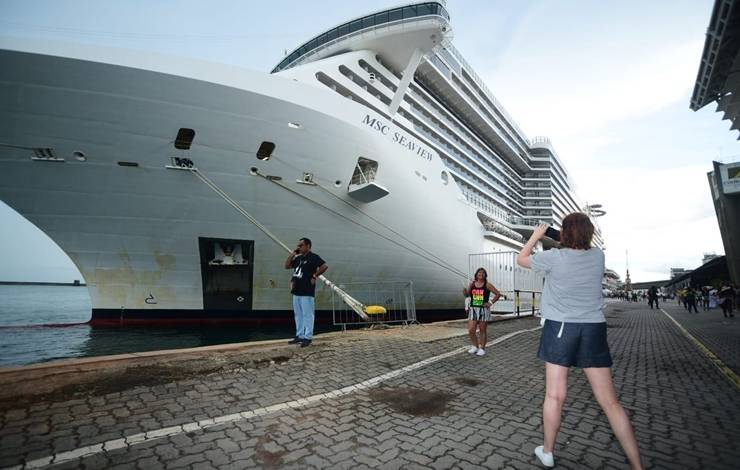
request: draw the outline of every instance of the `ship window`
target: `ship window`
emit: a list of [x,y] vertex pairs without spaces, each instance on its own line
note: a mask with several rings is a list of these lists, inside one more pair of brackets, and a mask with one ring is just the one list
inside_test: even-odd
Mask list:
[[389,13],[389,20],[392,21],[401,20],[403,17],[401,7],[397,9],[391,10]]
[[342,25],[337,28],[339,37],[340,36],[343,36],[349,33],[349,25],[347,24],[343,24],[345,25]]
[[265,161],[269,160],[275,148],[275,144],[273,142],[265,141],[261,143],[261,144],[256,154],[257,159]]
[[406,18],[412,18],[416,16],[416,11],[414,7],[404,7],[403,10],[403,17]]
[[174,144],[175,148],[179,149],[184,150],[190,149],[195,133],[194,129],[184,128],[180,128],[177,134]]
[[441,178],[442,182],[444,185],[448,185],[449,181],[449,176],[447,172],[446,171],[442,171],[441,174]]
[[354,32],[359,30],[362,29],[362,20],[355,20],[350,23],[350,32]]
[[362,19],[362,26],[363,28],[367,28],[375,25],[375,16],[370,16]]
[[388,12],[387,11],[383,12],[382,12],[375,15],[375,24],[379,25],[388,22]]
[[434,10],[432,5],[430,4],[423,4],[417,6],[417,10],[419,15],[421,16],[434,14]]
[[329,41],[333,40],[337,38],[338,33],[337,29],[333,29],[327,33],[327,40]]

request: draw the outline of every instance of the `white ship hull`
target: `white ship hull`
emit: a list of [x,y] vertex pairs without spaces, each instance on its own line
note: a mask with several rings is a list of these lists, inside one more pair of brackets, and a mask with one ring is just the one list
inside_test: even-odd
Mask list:
[[[475,210],[464,201],[454,180],[445,185],[440,176],[445,166],[432,149],[417,153],[393,140],[394,132],[414,140],[381,116],[318,85],[221,65],[129,57],[112,64],[15,50],[0,50],[0,198],[50,236],[69,256],[85,278],[91,296],[94,320],[140,321],[194,319],[270,322],[291,319],[290,273],[283,268],[286,252],[188,171],[166,169],[172,156],[184,156],[280,239],[292,246],[299,237],[309,237],[330,268],[326,276],[337,284],[394,280],[413,282],[418,318],[460,315],[462,277],[420,256],[418,250],[366,216],[373,217],[438,257],[454,270],[468,272],[468,254],[512,249],[486,239]],[[249,296],[233,307],[210,309],[204,299],[202,239],[240,240],[252,243]],[[379,162],[377,181],[390,191],[387,196],[368,204],[359,203],[347,195],[347,187],[359,156],[368,156]],[[195,129],[193,148],[182,155],[172,143],[179,128]],[[255,153],[264,140],[277,144],[270,161],[256,160]],[[250,173],[250,167],[282,179],[282,183],[305,198]],[[329,311],[332,307],[328,289],[317,289],[317,310]],[[33,149],[48,148],[63,162],[33,160]],[[385,123],[392,131],[385,135],[367,124],[369,118]],[[320,187],[297,184],[305,172],[312,173]],[[361,206],[365,216],[342,201]],[[75,160],[75,152],[84,153],[85,161]],[[119,166],[119,162],[138,163],[137,167]]]

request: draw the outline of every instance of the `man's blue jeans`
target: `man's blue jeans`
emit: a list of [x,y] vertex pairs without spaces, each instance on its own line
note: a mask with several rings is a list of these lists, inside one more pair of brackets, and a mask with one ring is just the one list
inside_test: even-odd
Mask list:
[[311,340],[313,335],[314,325],[315,298],[312,296],[299,296],[293,295],[293,305],[295,317],[296,329],[296,337],[304,339]]

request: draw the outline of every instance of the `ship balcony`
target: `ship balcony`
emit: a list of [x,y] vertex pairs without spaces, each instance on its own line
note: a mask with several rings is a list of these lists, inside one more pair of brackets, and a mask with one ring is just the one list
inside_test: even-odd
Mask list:
[[348,188],[348,195],[353,198],[361,202],[367,203],[375,201],[389,195],[389,190],[375,182],[366,182],[368,183],[354,184],[350,184]]
[[348,187],[348,195],[354,199],[364,203],[369,203],[385,197],[389,194],[389,190],[374,180],[378,170],[378,162],[364,157],[359,157],[353,174]]

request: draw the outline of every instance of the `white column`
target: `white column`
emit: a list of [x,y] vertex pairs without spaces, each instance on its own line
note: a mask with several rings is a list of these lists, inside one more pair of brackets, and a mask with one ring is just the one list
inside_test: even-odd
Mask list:
[[421,50],[417,48],[413,52],[411,57],[407,65],[402,74],[402,78],[389,106],[390,117],[392,118],[395,114],[399,106],[411,80],[423,56],[423,54]]

